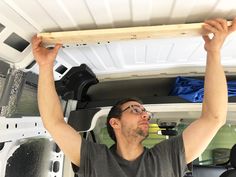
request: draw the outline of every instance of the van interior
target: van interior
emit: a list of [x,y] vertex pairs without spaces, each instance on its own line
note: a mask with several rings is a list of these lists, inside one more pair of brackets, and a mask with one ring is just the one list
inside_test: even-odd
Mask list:
[[[64,113],[65,120],[85,138],[92,141],[110,146],[114,143],[110,138],[106,129],[106,117],[112,105],[121,98],[130,97],[138,97],[143,101],[145,108],[153,113],[153,118],[150,123],[149,136],[143,143],[146,147],[151,147],[156,144],[179,134],[193,121],[201,115],[201,102],[193,102],[171,94],[178,77],[190,78],[198,80],[204,80],[206,54],[201,34],[201,25],[205,20],[218,17],[225,18],[230,23],[236,15],[235,1],[213,0],[209,1],[199,0],[186,1],[180,0],[159,1],[149,0],[145,1],[135,0],[104,0],[100,1],[84,0],[33,0],[29,1],[11,0],[1,0],[0,5],[0,177],[19,177],[63,177],[75,177],[70,161],[65,156],[44,127],[41,120],[37,104],[38,66],[34,59],[31,48],[31,38],[36,34],[45,37],[44,43],[46,47],[53,48],[56,40],[63,44],[54,64],[54,76],[57,92],[60,97]],[[235,160],[236,128],[236,95],[229,96],[227,119],[226,124],[222,127],[201,156],[188,165],[188,171],[184,177],[217,177],[236,168]],[[227,39],[222,49],[221,60],[225,70],[227,81],[236,81],[236,34],[232,33]]]

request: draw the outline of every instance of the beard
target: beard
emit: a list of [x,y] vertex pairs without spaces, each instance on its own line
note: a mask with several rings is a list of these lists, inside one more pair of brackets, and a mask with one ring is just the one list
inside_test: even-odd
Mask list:
[[149,135],[149,131],[148,128],[138,127],[137,127],[134,129],[133,129],[130,127],[124,126],[122,130],[124,136],[127,137],[131,138],[132,139],[139,139],[140,142],[141,140],[141,142],[146,139]]
[[145,139],[149,136],[149,132],[147,129],[147,131],[140,129],[142,128],[137,128],[136,130],[136,134],[144,138]]

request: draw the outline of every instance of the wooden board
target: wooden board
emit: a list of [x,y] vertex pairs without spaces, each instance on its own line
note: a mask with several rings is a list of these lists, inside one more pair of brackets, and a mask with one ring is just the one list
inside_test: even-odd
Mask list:
[[[71,31],[59,32],[39,33],[38,36],[42,36],[44,44],[49,45],[57,43],[66,44],[84,45],[94,43],[101,43],[115,41],[133,40],[142,39],[165,38],[182,37],[197,36],[205,34],[202,29],[202,25],[205,23],[193,23],[191,24],[186,24],[168,25],[154,26],[132,27],[124,28],[102,29],[89,30]],[[228,26],[232,24],[232,22],[228,22]]]

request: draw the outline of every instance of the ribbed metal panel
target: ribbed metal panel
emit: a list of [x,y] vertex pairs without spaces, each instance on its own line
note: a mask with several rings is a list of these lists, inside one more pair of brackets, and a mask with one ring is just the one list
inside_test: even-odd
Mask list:
[[223,17],[231,20],[236,14],[236,2],[233,0],[207,0],[209,1],[201,0],[192,0],[188,1],[184,0],[168,0],[164,1],[148,0],[101,0],[99,1],[89,0],[24,0],[26,1],[19,0],[3,0],[8,6],[22,17],[37,29],[41,31],[58,30],[92,29],[97,28],[109,28],[116,27],[150,25],[170,24],[194,22],[201,22],[208,18]]
[[[231,21],[236,14],[236,2],[233,0],[193,0],[189,1],[183,0],[167,0],[163,1],[149,0],[101,0],[97,1],[91,0],[2,0],[0,3],[0,22],[7,27],[0,34],[1,42],[7,35],[5,31],[10,30],[18,32],[27,40],[30,41],[31,36],[36,33],[40,32],[76,30],[126,27],[156,25],[169,24],[192,23],[201,22],[208,18],[223,17]],[[201,66],[205,65],[205,53],[203,49],[203,41],[200,36],[193,38],[178,38],[170,39],[115,42],[76,47],[66,47],[60,51],[55,68],[61,64],[65,65],[67,68],[84,63],[88,64],[97,75],[146,70],[155,70],[177,66]],[[23,68],[33,60],[32,55],[30,52],[30,48],[19,54],[19,53],[7,48],[1,44],[0,49],[5,52],[0,55],[11,63],[21,63],[19,66]],[[236,51],[234,48],[236,41],[234,37],[225,44],[222,54],[223,64],[232,66],[236,65]],[[63,77],[57,73],[55,75],[56,79]],[[31,69],[37,73],[37,67]]]

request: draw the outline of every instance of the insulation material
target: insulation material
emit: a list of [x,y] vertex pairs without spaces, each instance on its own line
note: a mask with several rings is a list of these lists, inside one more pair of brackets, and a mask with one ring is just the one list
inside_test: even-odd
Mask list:
[[3,89],[5,82],[5,78],[2,76],[0,76],[0,97],[1,97],[3,90]]
[[33,86],[29,85],[25,83],[22,89],[22,91],[21,95],[17,104],[17,107],[15,113],[14,112],[13,117],[30,116],[39,116],[38,104],[37,99],[37,89]]
[[12,70],[9,77],[10,79],[7,79],[8,83],[9,82],[11,82],[11,78],[12,80],[13,78],[13,82],[11,83],[11,87],[10,90],[7,90],[5,86],[5,92],[10,91],[10,92],[9,96],[8,93],[5,98],[7,103],[6,105],[2,106],[0,116],[11,117],[11,115],[15,112],[17,104],[17,102],[20,96],[22,89],[22,88],[24,81],[24,77],[25,73],[19,70]]

